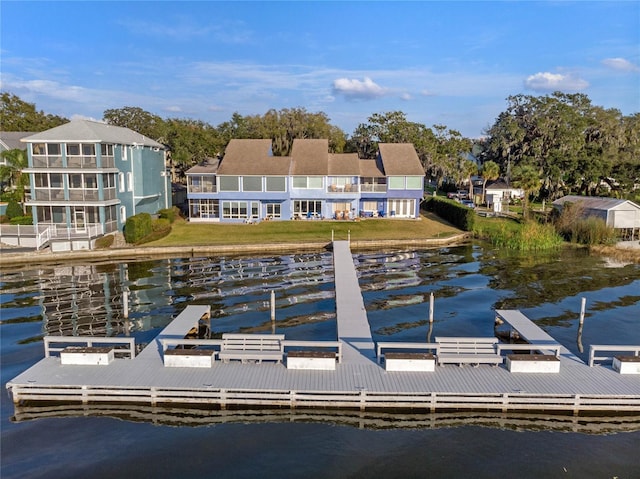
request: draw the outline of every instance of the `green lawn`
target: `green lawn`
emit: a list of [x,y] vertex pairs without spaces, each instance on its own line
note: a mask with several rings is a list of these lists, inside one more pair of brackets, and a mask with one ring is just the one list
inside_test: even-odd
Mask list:
[[179,219],[173,224],[171,234],[161,239],[144,245],[147,246],[188,246],[211,245],[295,243],[316,242],[329,242],[333,231],[335,240],[347,239],[349,232],[352,240],[397,240],[423,238],[445,238],[462,232],[434,215],[426,214],[419,220],[389,219],[371,219],[359,221],[302,220],[298,221],[263,221],[257,224],[192,223]]

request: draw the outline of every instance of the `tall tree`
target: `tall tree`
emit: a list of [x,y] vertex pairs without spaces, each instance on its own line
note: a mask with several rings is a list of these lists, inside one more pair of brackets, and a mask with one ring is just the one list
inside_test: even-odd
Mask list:
[[0,155],[5,161],[5,165],[0,165],[0,179],[3,181],[8,181],[11,186],[16,192],[17,200],[24,204],[25,198],[25,189],[29,184],[29,175],[24,173],[23,170],[28,167],[28,159],[26,150],[16,149],[2,151]]
[[126,106],[118,109],[108,109],[103,112],[103,120],[109,124],[122,127],[128,128],[156,141],[160,141],[166,136],[166,126],[164,120],[160,117],[142,109],[143,108]]
[[481,172],[483,180],[483,184],[482,199],[486,204],[486,186],[487,182],[495,180],[499,178],[500,170],[499,165],[493,161],[490,160],[485,162],[482,166]]
[[69,120],[63,117],[42,112],[36,110],[35,104],[29,103],[22,100],[16,95],[3,91],[0,95],[0,128],[4,131],[40,132],[67,123]]
[[523,204],[523,217],[526,221],[529,217],[529,196],[539,191],[541,184],[539,173],[533,165],[523,164],[515,167],[513,171],[513,185],[522,189],[524,193]]

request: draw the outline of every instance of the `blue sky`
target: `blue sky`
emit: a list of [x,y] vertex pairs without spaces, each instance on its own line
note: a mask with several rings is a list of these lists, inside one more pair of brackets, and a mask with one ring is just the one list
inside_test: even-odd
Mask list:
[[64,116],[100,119],[106,109],[133,106],[167,117],[200,119],[215,126],[230,119],[234,111],[244,115],[263,114],[270,109],[303,107],[312,112],[324,111],[333,123],[349,134],[372,114],[401,110],[409,120],[427,125],[443,124],[471,138],[480,136],[506,108],[509,94],[543,95],[555,91],[586,93],[595,105],[622,110],[623,115],[640,112],[640,2],[482,2],[364,2],[185,2],[163,1],[32,2],[3,0],[0,4],[1,38],[0,50],[1,87],[46,112]]

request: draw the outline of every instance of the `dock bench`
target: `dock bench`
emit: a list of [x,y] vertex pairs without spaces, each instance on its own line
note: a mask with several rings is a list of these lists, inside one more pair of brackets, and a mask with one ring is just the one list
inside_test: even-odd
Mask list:
[[225,363],[231,360],[239,360],[244,363],[249,362],[275,361],[281,363],[284,355],[284,335],[268,334],[246,334],[226,333],[222,335],[222,342],[220,347],[219,358]]
[[437,350],[436,354],[438,366],[448,363],[458,364],[460,366],[467,364],[479,365],[480,364],[491,364],[496,366],[504,361],[504,357],[497,353],[496,348],[499,339],[493,337],[436,337]]

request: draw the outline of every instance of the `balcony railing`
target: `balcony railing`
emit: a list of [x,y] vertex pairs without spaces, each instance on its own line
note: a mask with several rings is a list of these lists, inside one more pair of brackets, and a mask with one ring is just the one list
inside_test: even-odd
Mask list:
[[33,161],[33,168],[63,168],[62,156],[51,156],[33,155],[32,159]]
[[354,183],[348,184],[340,185],[332,184],[328,185],[327,192],[330,193],[347,193],[358,192],[358,185]]
[[364,184],[360,184],[360,191],[362,192],[366,192],[383,193],[387,191],[387,185],[385,184],[372,184],[362,183]]
[[67,164],[68,168],[72,168],[93,169],[97,168],[97,156],[67,156]]
[[216,193],[217,191],[217,186],[215,185],[188,185],[188,193]]

